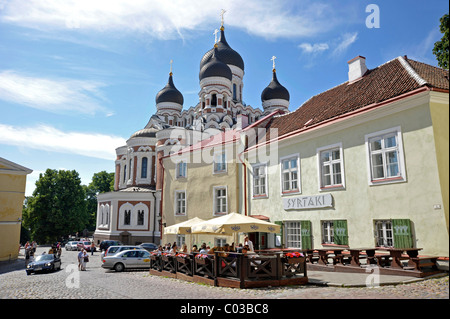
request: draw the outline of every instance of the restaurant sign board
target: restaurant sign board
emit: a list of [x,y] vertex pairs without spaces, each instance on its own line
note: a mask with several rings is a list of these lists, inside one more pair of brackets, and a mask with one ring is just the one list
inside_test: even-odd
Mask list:
[[286,210],[297,209],[295,210],[306,209],[311,209],[320,208],[333,207],[333,199],[331,194],[321,194],[323,195],[306,196],[302,196],[290,198],[283,198],[283,208]]

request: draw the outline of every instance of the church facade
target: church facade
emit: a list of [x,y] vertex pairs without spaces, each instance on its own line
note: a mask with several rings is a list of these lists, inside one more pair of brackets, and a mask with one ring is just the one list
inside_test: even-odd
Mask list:
[[159,91],[155,98],[156,113],[151,116],[146,126],[132,134],[125,144],[116,149],[114,192],[98,194],[97,224],[93,239],[97,244],[104,240],[118,240],[125,244],[134,244],[144,242],[160,243],[162,226],[161,213],[162,207],[161,198],[164,176],[162,159],[167,156],[185,147],[190,146],[225,131],[242,129],[242,120],[247,124],[256,123],[265,116],[276,111],[283,113],[289,112],[289,92],[279,82],[274,68],[271,82],[263,91],[261,97],[262,109],[245,104],[243,97],[244,77],[244,60],[228,43],[225,37],[225,29],[222,23],[219,39],[211,49],[203,55],[200,62],[199,79],[200,90],[198,104],[185,110],[183,94],[176,88],[172,71],[164,88]]

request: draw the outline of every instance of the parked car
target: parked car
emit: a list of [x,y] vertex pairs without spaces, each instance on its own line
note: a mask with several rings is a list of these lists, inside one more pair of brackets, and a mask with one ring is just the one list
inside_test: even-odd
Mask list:
[[118,246],[123,244],[119,241],[111,240],[105,240],[100,243],[99,247],[101,251],[105,251],[111,246]]
[[107,250],[106,252],[102,252],[101,254],[101,258],[105,257],[106,256],[111,256],[123,251],[128,250],[133,250],[140,249],[142,250],[143,248],[139,246],[132,246],[126,245],[122,245],[120,246],[110,246]]
[[[91,250],[91,246],[92,242],[90,241],[82,241],[78,242],[77,246],[77,250],[82,250],[83,248],[87,251],[90,252]],[[96,247],[94,245],[94,252],[96,251]]]
[[26,267],[26,271],[27,275],[29,275],[34,272],[43,271],[52,271],[56,269],[61,269],[61,259],[55,255],[53,254],[43,254],[45,255],[40,255],[36,257],[34,261],[30,262]]
[[77,247],[78,241],[69,241],[65,246],[66,251],[78,250],[77,249]]
[[150,252],[155,250],[159,248],[158,247],[156,244],[152,243],[143,243],[139,245],[141,247],[145,249]]
[[146,268],[150,268],[150,253],[143,249],[137,249],[133,250],[126,250],[121,252],[114,255],[107,256],[102,259],[102,268],[109,269],[113,269],[117,272],[120,272],[126,269]]

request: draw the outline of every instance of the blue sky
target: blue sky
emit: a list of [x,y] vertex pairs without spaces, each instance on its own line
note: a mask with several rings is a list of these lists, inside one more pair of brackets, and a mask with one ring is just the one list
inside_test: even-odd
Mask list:
[[[432,49],[436,41],[440,40],[439,18],[450,10],[448,2],[441,0],[419,1],[375,1],[347,0],[338,1],[200,0],[193,1],[175,0],[64,0],[0,0],[0,156],[34,170],[27,178],[26,195],[31,195],[36,180],[47,168],[77,170],[85,185],[90,182],[93,174],[103,170],[114,172],[115,148],[122,146],[132,133],[144,127],[155,111],[155,95],[166,85],[172,59],[175,85],[184,95],[184,108],[195,106],[198,101],[199,84],[198,75],[201,57],[214,45],[214,30],[220,27],[220,11],[225,8],[225,31],[228,43],[242,56],[245,66],[243,98],[246,104],[261,108],[260,94],[271,80],[272,58],[275,54],[278,80],[290,91],[290,111],[295,110],[312,96],[347,81],[348,61],[358,55],[365,56],[368,68],[374,68],[400,55],[433,65],[437,65]],[[365,11],[371,3],[379,8],[379,28],[368,28],[365,19],[375,11]]]

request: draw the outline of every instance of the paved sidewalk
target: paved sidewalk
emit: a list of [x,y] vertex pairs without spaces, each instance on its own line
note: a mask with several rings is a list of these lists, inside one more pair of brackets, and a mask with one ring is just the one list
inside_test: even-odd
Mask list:
[[308,274],[309,284],[334,287],[368,287],[403,284],[418,282],[431,278],[436,278],[445,276],[449,276],[447,272],[422,278],[419,278],[411,276],[385,275],[380,275],[365,273],[352,273],[338,272],[316,271],[308,271],[307,276]]

